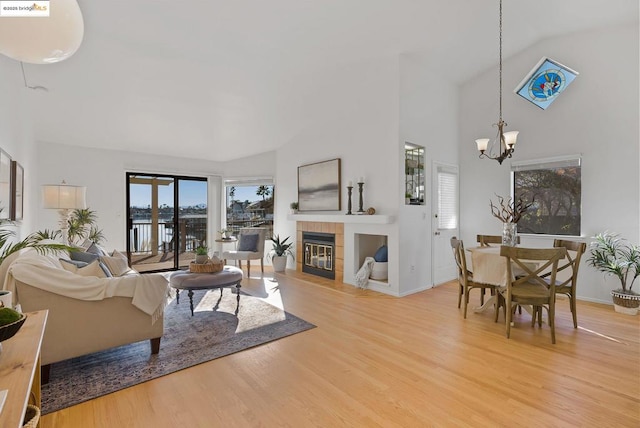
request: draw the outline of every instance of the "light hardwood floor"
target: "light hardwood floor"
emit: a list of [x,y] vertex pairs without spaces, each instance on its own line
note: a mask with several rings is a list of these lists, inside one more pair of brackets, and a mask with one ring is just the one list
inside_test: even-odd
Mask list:
[[[267,271],[262,278],[257,271],[243,288],[316,325],[317,328],[141,384],[43,417],[42,428],[63,427],[399,427],[454,426],[459,427],[529,426],[640,427],[640,318],[616,314],[611,306],[578,302],[579,329],[573,328],[567,300],[558,300],[556,328],[557,343],[552,346],[548,326],[531,328],[529,314],[516,315],[510,339],[505,338],[503,319],[494,324],[492,312],[477,314],[471,311],[465,321],[457,305],[457,289],[453,282],[400,299],[343,285],[331,288],[309,282],[307,276],[292,271],[275,275]],[[473,307],[480,302],[477,294],[471,296]]]

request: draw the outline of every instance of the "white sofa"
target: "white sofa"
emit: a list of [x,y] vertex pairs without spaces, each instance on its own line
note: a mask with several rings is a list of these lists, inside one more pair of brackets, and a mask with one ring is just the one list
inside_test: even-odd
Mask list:
[[23,313],[47,309],[49,313],[42,346],[41,361],[43,368],[43,381],[47,380],[51,363],[135,342],[150,339],[152,353],[158,353],[163,329],[163,311],[167,300],[168,282],[162,274],[140,274],[132,270],[119,277],[84,276],[64,269],[58,255],[41,255],[34,251],[30,251],[11,260],[7,260],[0,269],[0,273],[7,271],[3,287],[13,292],[14,302],[20,305]]

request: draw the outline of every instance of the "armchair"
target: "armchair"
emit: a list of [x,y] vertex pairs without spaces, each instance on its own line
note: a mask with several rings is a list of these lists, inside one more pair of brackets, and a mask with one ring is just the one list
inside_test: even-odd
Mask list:
[[225,251],[224,250],[222,258],[226,260],[237,260],[239,264],[239,268],[242,269],[242,260],[246,260],[247,264],[247,277],[250,277],[250,260],[260,260],[261,267],[261,271],[264,272],[264,252],[266,235],[267,229],[263,228],[241,228],[238,237],[237,250]]

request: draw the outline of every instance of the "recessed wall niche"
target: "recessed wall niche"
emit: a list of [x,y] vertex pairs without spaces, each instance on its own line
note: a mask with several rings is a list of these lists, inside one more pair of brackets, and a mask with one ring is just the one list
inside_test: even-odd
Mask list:
[[[355,233],[354,236],[354,272],[354,276],[362,266],[366,257],[373,257],[378,249],[383,245],[387,245],[388,239],[387,235],[379,235]],[[377,282],[381,282],[386,283],[386,280]]]

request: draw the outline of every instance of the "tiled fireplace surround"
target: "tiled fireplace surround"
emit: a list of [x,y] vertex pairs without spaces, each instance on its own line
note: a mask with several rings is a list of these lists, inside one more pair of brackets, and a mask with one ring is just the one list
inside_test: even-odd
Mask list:
[[319,222],[303,221],[298,221],[296,224],[296,270],[302,273],[302,262],[304,259],[302,239],[304,232],[313,232],[335,234],[335,250],[334,254],[335,280],[342,281],[344,270],[344,223]]
[[294,214],[287,218],[296,222],[296,270],[302,273],[302,264],[304,259],[302,239],[303,232],[309,232],[335,234],[335,281],[356,286],[355,275],[362,265],[365,258],[374,254],[381,244],[386,244],[389,248],[388,280],[375,281],[370,279],[366,288],[388,294],[398,296],[400,292],[399,287],[399,272],[398,259],[391,254],[398,254],[397,226],[394,216],[382,215],[336,215]]

